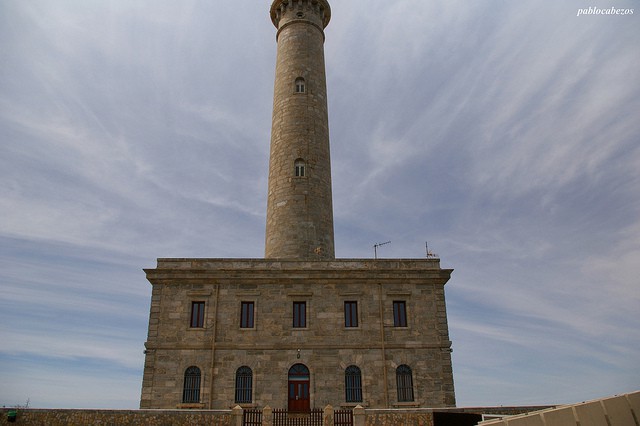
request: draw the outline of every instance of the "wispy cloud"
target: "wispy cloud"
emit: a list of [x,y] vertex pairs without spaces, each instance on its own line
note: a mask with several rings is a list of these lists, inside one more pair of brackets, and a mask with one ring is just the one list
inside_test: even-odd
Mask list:
[[[640,358],[638,300],[640,213],[640,127],[634,113],[640,109],[640,84],[637,16],[575,16],[583,1],[465,2],[396,1],[389,3],[352,0],[335,3],[326,41],[337,251],[340,257],[371,257],[373,243],[392,240],[380,254],[391,257],[424,257],[424,241],[442,257],[442,266],[455,268],[447,293],[459,405],[570,402],[633,389],[640,379],[635,360]],[[137,407],[150,287],[140,268],[153,266],[155,257],[262,257],[276,32],[268,18],[268,3],[145,2],[0,2],[0,172],[0,334],[0,377],[13,387],[0,390],[0,403],[23,403],[30,396],[34,406],[88,406]],[[635,7],[632,0],[620,0],[618,7]]]

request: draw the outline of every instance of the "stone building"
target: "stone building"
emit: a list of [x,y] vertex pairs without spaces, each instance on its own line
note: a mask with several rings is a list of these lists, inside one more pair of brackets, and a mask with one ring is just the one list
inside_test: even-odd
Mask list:
[[439,259],[335,259],[326,85],[323,44],[331,13],[327,0],[274,0],[269,13],[278,33],[270,159],[265,254],[265,259],[158,259],[156,268],[144,270],[153,287],[140,408],[191,408],[222,409],[234,406],[287,408],[291,411],[307,411],[312,407],[360,405],[371,408],[455,406],[455,399],[444,289],[452,271],[440,268]]

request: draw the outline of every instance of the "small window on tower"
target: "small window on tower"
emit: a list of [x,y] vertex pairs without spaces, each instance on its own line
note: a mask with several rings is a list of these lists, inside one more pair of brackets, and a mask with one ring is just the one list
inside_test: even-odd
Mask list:
[[295,80],[295,92],[298,93],[305,93],[306,91],[306,87],[304,78],[300,77]]
[[298,177],[305,177],[306,175],[306,165],[305,161],[301,159],[297,159],[294,164],[295,172],[295,176]]

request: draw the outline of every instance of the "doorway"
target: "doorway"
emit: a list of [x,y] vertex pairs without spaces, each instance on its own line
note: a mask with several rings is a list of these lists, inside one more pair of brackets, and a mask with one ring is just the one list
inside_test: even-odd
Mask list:
[[304,364],[295,364],[290,369],[288,375],[288,411],[293,412],[310,412],[310,375],[309,370]]

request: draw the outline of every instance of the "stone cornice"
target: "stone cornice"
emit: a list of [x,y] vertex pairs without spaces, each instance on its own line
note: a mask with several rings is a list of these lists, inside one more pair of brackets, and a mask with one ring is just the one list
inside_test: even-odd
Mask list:
[[304,5],[311,8],[315,11],[320,14],[322,21],[323,28],[321,30],[327,26],[331,17],[331,9],[327,0],[274,0],[271,6],[270,11],[271,20],[276,28],[279,28],[279,23],[282,13],[287,7],[292,8],[294,3]]
[[208,284],[223,283],[229,280],[260,283],[293,282],[300,281],[327,281],[340,282],[355,281],[365,284],[390,284],[395,283],[436,284],[443,285],[448,281],[453,269],[440,269],[439,259],[347,259],[320,261],[273,259],[214,259],[180,258],[164,259],[160,258],[156,269],[145,269],[148,280],[153,284],[175,284],[179,283]]
[[314,22],[302,19],[295,19],[285,23],[281,26],[279,27],[277,32],[276,35],[276,40],[278,40],[281,32],[288,27],[294,24],[299,24],[301,23],[310,25],[319,30],[322,36],[324,41],[325,37],[324,33],[323,28],[322,28]]
[[[224,342],[216,342],[216,350],[250,350],[265,351],[269,350],[278,351],[295,351],[299,349],[306,351],[316,350],[320,349],[325,350],[338,350],[342,349],[361,350],[377,350],[382,349],[381,345],[373,343],[363,344],[354,343],[332,344],[316,344],[293,342],[280,342],[269,344],[263,344],[254,342],[243,344]],[[146,349],[150,351],[159,350],[170,350],[174,351],[193,350],[208,350],[211,346],[210,342],[178,344],[180,343],[162,344],[150,340],[145,343]],[[452,341],[445,341],[441,343],[437,342],[418,344],[391,344],[387,343],[384,347],[385,350],[412,349],[449,351]]]
[[440,260],[436,258],[430,259],[409,259],[405,258],[391,259],[349,259],[349,258],[329,260],[266,259],[261,258],[157,258],[157,269],[169,269],[190,270],[199,269],[268,270],[373,270],[379,271],[388,270],[440,270]]

